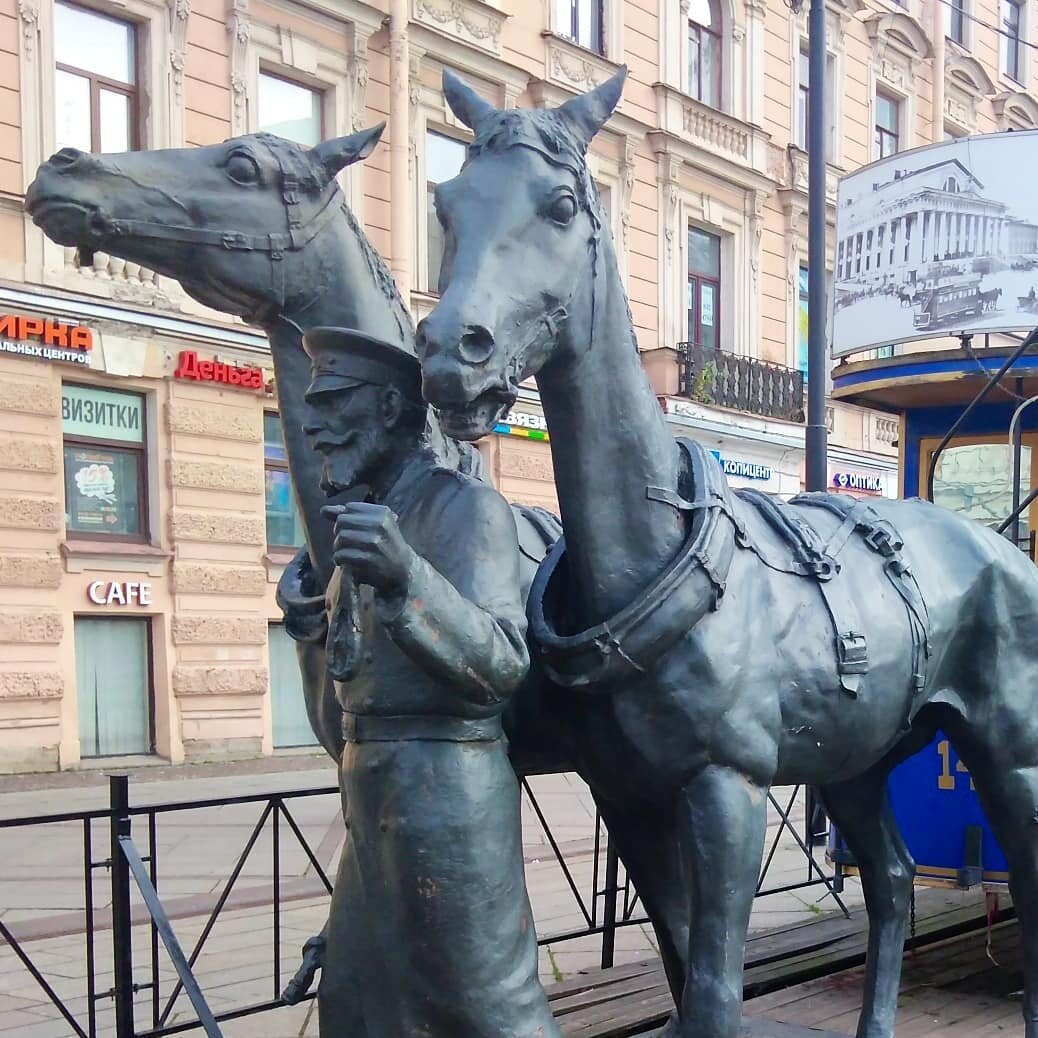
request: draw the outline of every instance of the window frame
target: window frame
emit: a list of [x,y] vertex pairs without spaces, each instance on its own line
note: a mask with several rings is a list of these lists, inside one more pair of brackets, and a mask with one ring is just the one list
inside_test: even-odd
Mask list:
[[[316,84],[292,75],[287,71],[279,67],[274,69],[261,60],[258,67],[256,81],[256,125],[255,132],[261,132],[262,124],[259,95],[261,82],[264,77],[282,82],[307,91],[317,96],[318,100],[318,142],[326,139],[328,132],[328,87],[324,84]],[[305,147],[310,145],[299,145]]]
[[[901,151],[901,145],[903,125],[903,100],[886,92],[881,87],[877,87],[874,98],[874,140],[875,158],[880,159],[888,157]],[[880,101],[884,101],[893,106],[894,113],[895,131],[880,126],[879,119]],[[895,146],[892,152],[884,153],[882,141],[886,138],[893,138]]]
[[[717,276],[691,270],[691,250],[686,248],[686,299],[685,332],[688,342],[703,349],[722,350],[722,297],[721,293],[723,273],[723,239],[721,235],[705,229],[694,224],[689,224],[686,231],[686,238],[691,237],[693,232],[709,237],[717,244]],[[705,283],[714,289],[714,346],[708,346],[702,342],[702,287]],[[693,284],[693,306],[688,306],[688,286]],[[695,314],[695,324],[696,336],[692,334],[691,314]]]
[[[719,111],[723,110],[724,92],[724,36],[723,13],[719,0],[707,0],[713,14],[716,14],[719,26],[716,30],[697,21],[690,12],[687,17],[686,31],[687,45],[687,57],[685,73],[685,89],[689,96],[707,106]],[[704,36],[710,39],[715,50],[715,99],[708,99],[703,96],[702,74],[703,64],[701,57],[703,52]],[[691,70],[693,51],[692,45],[693,33],[697,36],[696,51],[701,58],[697,63],[697,74],[698,82],[693,90],[691,79]]]
[[945,0],[946,4],[945,12],[946,16],[945,35],[947,39],[963,49],[968,49],[967,36],[967,23],[966,0]]
[[[291,474],[288,461],[279,411],[265,409],[263,411],[263,449],[265,509],[264,509],[266,549],[268,554],[277,553],[286,553],[293,554],[306,545],[306,534],[298,504],[293,493],[291,497],[293,516],[302,533],[302,541],[298,544],[290,545],[271,542],[269,535],[269,512],[266,499],[266,473],[271,470],[287,473],[291,486]],[[267,451],[266,420],[269,416],[276,421],[279,430],[281,447],[286,453],[285,461],[268,458]]]
[[[430,276],[431,272],[430,265],[431,257],[429,228],[431,220],[437,219],[432,197],[433,191],[440,181],[434,182],[429,179],[428,160],[428,137],[432,135],[442,138],[467,148],[468,140],[453,134],[442,128],[434,128],[427,123],[424,129],[423,144],[423,159],[425,219],[422,234],[424,241],[424,257],[421,258],[423,291],[430,296],[439,297],[438,276],[434,284]],[[442,254],[439,261],[442,266]]]
[[[1016,0],[999,0],[999,39],[1000,43],[999,72],[1015,83],[1023,85],[1024,79],[1022,42],[1024,31],[1025,4]],[[1007,8],[1015,12],[1015,26],[1005,16]],[[1011,45],[1014,51],[1013,70],[1008,67]]]
[[[100,89],[128,97],[130,101],[130,124],[129,151],[141,150],[140,97],[143,69],[141,39],[141,24],[136,20],[122,17],[68,0],[59,0],[55,5],[73,8],[92,16],[128,27],[132,33],[133,43],[133,70],[135,83],[128,84],[101,76],[83,69],[65,64],[54,58],[51,68],[88,80],[90,87],[90,120],[91,152],[101,153]],[[53,82],[53,105],[55,109],[55,134],[57,127],[57,79],[55,75]]]
[[[597,41],[589,43],[580,38],[580,12],[581,0],[567,0],[569,9],[568,25],[560,22],[561,13],[557,1],[555,5],[556,31],[572,42],[577,46],[603,57],[607,57],[606,23],[608,15],[607,6],[608,0],[587,0],[591,8],[592,16],[597,9],[598,22]],[[592,32],[594,24],[594,17],[592,17]]]
[[68,479],[65,462],[65,447],[97,448],[135,454],[138,460],[137,475],[138,510],[140,531],[136,534],[122,534],[72,529],[65,521],[65,540],[90,541],[101,541],[114,543],[151,544],[150,531],[149,459],[148,414],[147,394],[128,390],[111,390],[106,387],[89,384],[62,381],[62,389],[66,386],[90,390],[102,389],[109,392],[138,397],[141,402],[141,417],[142,439],[140,444],[132,444],[122,440],[66,434],[62,428],[62,453],[63,503],[68,516]]

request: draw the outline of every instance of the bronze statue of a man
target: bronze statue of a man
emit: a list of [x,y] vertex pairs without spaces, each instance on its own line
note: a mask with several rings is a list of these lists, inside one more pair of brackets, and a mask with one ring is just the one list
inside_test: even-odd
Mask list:
[[509,506],[490,486],[440,466],[424,439],[425,415],[418,361],[397,348],[354,331],[327,328],[308,331],[303,342],[313,364],[304,425],[313,447],[323,455],[322,483],[329,495],[367,486],[366,501],[326,508],[335,525],[333,557],[337,568],[328,590],[328,659],[344,714],[345,745],[340,774],[347,831],[319,991],[321,1034],[329,1038],[548,1038],[559,1035],[538,977],[534,927],[523,875],[519,791],[502,736],[501,711],[528,669],[515,525]]

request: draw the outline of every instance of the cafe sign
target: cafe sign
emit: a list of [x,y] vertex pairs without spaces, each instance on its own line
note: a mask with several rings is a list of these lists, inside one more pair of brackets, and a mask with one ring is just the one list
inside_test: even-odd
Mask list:
[[0,352],[49,361],[55,361],[87,365],[94,345],[94,332],[88,327],[37,316],[0,314]]
[[150,582],[138,581],[122,581],[94,580],[87,586],[87,596],[90,602],[98,606],[127,605],[148,606],[152,605],[152,587]]

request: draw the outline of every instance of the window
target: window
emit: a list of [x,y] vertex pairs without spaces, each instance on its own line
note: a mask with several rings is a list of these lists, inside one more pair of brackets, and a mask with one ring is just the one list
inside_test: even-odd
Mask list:
[[570,38],[579,45],[600,54],[605,54],[604,21],[604,0],[555,0],[555,27],[558,32]]
[[808,302],[809,298],[808,289],[809,279],[807,267],[801,266],[798,273],[797,345],[796,358],[796,366],[807,378],[808,372],[809,316]]
[[702,102],[715,108],[721,109],[721,15],[718,0],[692,0],[689,13],[688,32],[689,56],[688,81],[688,91],[691,96]]
[[64,3],[56,3],[54,9],[56,143],[58,148],[71,147],[94,152],[119,152],[138,147],[137,122],[137,45],[135,28],[132,24]]
[[966,47],[966,23],[965,0],[945,0],[945,34],[948,39],[962,47]]
[[[810,117],[810,80],[809,55],[806,47],[800,51],[798,70],[798,85],[796,119],[796,144],[803,152],[808,150],[809,121]],[[825,97],[827,112],[826,143],[826,160],[831,160],[833,151],[834,127],[836,122],[835,99],[833,92],[835,77],[834,56],[827,54],[825,76]]]
[[151,753],[153,748],[150,633],[149,620],[129,618],[101,618],[77,616],[74,621],[77,693],[81,757],[98,757]]
[[436,185],[454,178],[460,172],[466,153],[466,147],[463,142],[432,131],[427,131],[426,136],[427,282],[428,291],[434,293],[438,291],[440,270],[444,245],[443,232],[435,211],[434,192]]
[[1022,81],[1021,58],[1021,4],[1013,0],[1001,0],[1001,29],[1000,42],[1002,71],[1011,78],[1019,82]]
[[876,157],[883,158],[896,153],[900,148],[900,102],[878,91],[875,102],[876,108],[875,133]]
[[688,283],[687,292],[688,336],[690,342],[709,348],[719,348],[720,267],[720,237],[695,228],[690,228],[688,235]]
[[289,476],[286,451],[279,416],[272,413],[264,413],[264,444],[266,523],[267,546],[294,548],[302,546],[305,539]]
[[282,624],[273,623],[268,626],[268,645],[273,743],[274,749],[314,746],[317,741],[308,717],[295,643],[286,632]]
[[322,92],[263,71],[259,73],[258,94],[258,130],[265,131],[311,148],[323,139]]
[[144,421],[144,398],[137,394],[66,384],[62,389],[62,410],[64,441],[65,515],[67,535],[71,537],[101,537],[130,541],[144,541],[146,536],[146,471]]

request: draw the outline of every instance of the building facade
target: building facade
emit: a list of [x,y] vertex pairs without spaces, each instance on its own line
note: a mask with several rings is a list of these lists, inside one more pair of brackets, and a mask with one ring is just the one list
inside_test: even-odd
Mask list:
[[[64,768],[122,754],[152,754],[175,761],[259,755],[309,743],[290,644],[279,626],[273,587],[300,538],[291,502],[266,340],[252,329],[191,301],[175,282],[109,255],[64,248],[48,241],[23,213],[23,197],[38,165],[60,147],[110,151],[204,145],[263,128],[308,145],[389,118],[384,145],[340,177],[349,202],[419,318],[434,305],[442,243],[430,191],[460,168],[467,134],[443,103],[439,76],[450,67],[499,107],[555,105],[629,65],[625,98],[592,147],[591,166],[607,209],[647,371],[676,435],[695,435],[717,452],[732,482],[792,494],[802,486],[807,249],[807,16],[775,0],[82,0],[0,0],[0,760],[0,771]],[[838,175],[884,154],[955,135],[1038,125],[1029,34],[1033,4],[1010,0],[827,0],[830,202]],[[898,424],[875,412],[837,403],[830,408],[832,487],[856,495],[894,493]],[[497,485],[512,499],[553,508],[556,503],[546,430],[533,387],[482,449]]]

